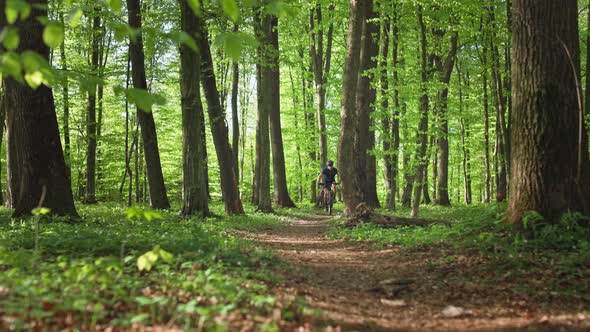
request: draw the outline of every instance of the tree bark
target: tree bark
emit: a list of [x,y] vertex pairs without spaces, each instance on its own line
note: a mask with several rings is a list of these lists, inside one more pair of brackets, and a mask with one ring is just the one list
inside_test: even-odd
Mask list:
[[438,148],[438,159],[437,164],[438,168],[437,173],[438,177],[437,182],[437,187],[436,204],[443,206],[450,206],[450,202],[448,190],[449,145],[448,132],[449,134],[448,119],[448,99],[449,89],[448,85],[450,81],[455,62],[458,40],[458,33],[454,30],[451,34],[447,56],[444,62],[436,61],[439,78],[439,82],[445,86],[438,91],[438,106],[439,126],[438,130],[439,134],[437,138]]
[[358,125],[357,144],[355,148],[356,158],[356,172],[364,176],[361,182],[362,200],[370,206],[374,208],[379,208],[380,204],[377,196],[376,187],[376,158],[372,153],[375,143],[375,132],[371,128],[372,122],[371,115],[374,110],[371,106],[375,104],[376,98],[376,88],[370,83],[374,76],[371,72],[376,68],[377,64],[375,60],[379,52],[378,37],[374,40],[373,35],[379,35],[379,26],[374,20],[376,17],[372,1],[365,1],[364,17],[361,39],[360,66],[356,97],[357,116],[359,121]]
[[496,110],[496,148],[495,152],[496,160],[496,201],[501,202],[505,201],[507,197],[507,187],[508,183],[507,174],[507,167],[508,163],[507,158],[507,146],[509,139],[506,122],[506,98],[504,95],[504,86],[501,75],[500,58],[498,47],[496,41],[496,21],[494,11],[494,6],[487,6],[488,14],[488,24],[491,25],[489,42],[490,46],[492,70],[492,91],[495,98]]
[[361,39],[363,24],[365,17],[365,9],[362,1],[356,0],[350,0],[350,12],[347,39],[347,47],[344,67],[340,115],[341,123],[339,135],[338,154],[338,163],[340,171],[343,197],[345,206],[344,214],[348,215],[354,212],[357,205],[363,201],[362,188],[362,184],[364,180],[364,173],[359,174],[356,167],[358,160],[355,147],[358,136],[358,117],[356,109],[357,91],[357,85],[359,77],[360,65]]
[[[137,114],[141,128],[141,132],[147,173],[147,179],[149,184],[150,202],[152,208],[161,209],[168,209],[170,206],[167,195],[161,164],[158,145],[158,140],[153,115],[152,113],[137,106]],[[133,88],[147,90],[147,85],[145,71],[142,31],[140,31],[135,37],[130,39],[130,46],[129,50],[132,67]],[[142,20],[140,4],[140,0],[127,0],[129,26],[134,29],[141,29],[142,25]]]
[[238,183],[234,166],[233,154],[230,146],[228,129],[225,120],[225,113],[221,106],[216,81],[209,43],[207,27],[204,24],[204,22],[200,22],[200,29],[201,37],[198,43],[201,54],[201,80],[207,103],[207,109],[214,143],[220,171],[221,187],[225,209],[225,213],[229,215],[244,214],[242,203],[239,196]]
[[[259,90],[257,91],[258,95],[257,146],[256,166],[258,173],[258,195],[257,210],[267,213],[272,211],[272,205],[270,191],[270,139],[269,135],[270,125],[269,121],[270,111],[270,103],[268,91],[271,87],[269,85],[270,81],[267,78],[267,70],[263,64],[259,64],[258,83]],[[256,29],[256,33],[260,43],[258,50],[258,56],[261,60],[266,54],[263,46],[268,44],[266,30],[270,24],[271,16],[260,13],[257,16]]]
[[[333,37],[333,23],[330,23],[327,35],[327,46],[324,53],[324,42],[323,18],[321,5],[318,3],[315,7],[310,10],[310,54],[316,88],[316,94],[317,104],[316,113],[319,135],[319,155],[320,167],[325,166],[328,158],[328,146],[326,130],[325,108],[326,98],[326,77],[329,73],[331,64],[332,45]],[[329,4],[328,9],[330,16],[327,20],[331,21],[334,8],[334,4]],[[316,30],[316,23],[318,27]]]
[[263,83],[268,88],[263,90],[265,94],[264,102],[269,109],[270,134],[272,151],[273,164],[274,194],[274,203],[276,206],[289,208],[296,207],[290,196],[288,191],[285,166],[284,149],[282,135],[280,113],[280,100],[279,51],[278,28],[278,17],[272,16],[264,20],[267,24],[263,27],[265,34],[265,40],[270,47],[267,48],[268,52],[267,57],[269,63],[263,67],[262,75]]
[[[201,127],[204,126],[204,117],[200,91],[200,54],[186,45],[180,44],[180,81],[182,116],[183,162],[183,198],[182,215],[187,217],[195,214],[204,217],[209,214],[205,161],[202,157],[202,150],[207,148],[203,143]],[[181,23],[181,29],[197,40],[203,38],[199,32],[200,18],[196,16],[185,0],[180,0]]]
[[[4,92],[2,88],[2,84],[0,82],[0,145],[1,147],[2,140],[4,133],[5,123],[4,119],[6,118],[6,110],[4,102]],[[0,205],[4,205],[5,203],[4,198],[1,187],[2,178],[1,175],[1,166],[0,169]]]
[[484,124],[484,159],[485,167],[484,190],[484,203],[490,203],[491,199],[491,177],[489,132],[489,95],[488,91],[489,87],[488,56],[487,50],[484,46],[482,57],[483,72],[482,76],[483,82],[483,90]]
[[[64,152],[67,171],[69,176],[71,177],[71,150],[70,137],[69,120],[70,116],[69,99],[69,81],[67,75],[65,75],[62,84],[63,112],[63,126],[64,148]],[[67,65],[67,61],[65,49],[65,41],[60,46],[60,61],[62,66],[61,68],[64,73],[66,73],[68,69]],[[64,22],[63,13],[60,12],[60,21],[63,25]],[[2,119],[4,122],[4,117]]]
[[[394,152],[391,148],[392,144],[391,119],[387,114],[381,118],[382,132],[383,159],[384,165],[384,173],[386,192],[386,208],[390,210],[395,210],[395,185],[396,181],[394,173],[392,159]],[[390,25],[387,17],[382,17],[380,54],[379,58],[380,78],[380,85],[381,111],[386,112],[389,108],[389,88],[388,65],[387,67],[390,40],[389,39],[389,33]]]
[[[13,78],[4,78],[5,104],[7,114],[8,158],[12,168],[18,170],[18,184],[10,189],[14,191],[12,204],[14,209],[13,217],[20,217],[30,215],[32,210],[40,205],[51,209],[52,214],[78,217],[74,204],[70,180],[65,161],[60,138],[52,90],[44,85],[34,89],[18,82]],[[26,19],[17,21],[13,26],[19,30],[20,42],[16,52],[31,51],[36,52],[45,59],[49,59],[49,49],[44,43],[42,37],[44,27],[37,17],[47,17],[47,0],[37,0],[28,2],[32,5],[32,12]],[[4,2],[0,9],[0,28],[6,26]]]
[[520,18],[513,21],[513,76],[512,151],[509,207],[506,216],[508,222],[521,226],[523,217],[529,211],[537,211],[548,221],[558,222],[561,214],[570,211],[588,212],[590,205],[589,194],[590,182],[585,168],[589,162],[587,154],[580,152],[587,132],[583,129],[581,90],[579,78],[580,53],[578,36],[577,1],[571,0],[557,2],[549,1],[515,0],[513,4],[513,16]]
[[[94,84],[92,89],[88,91],[86,122],[86,176],[85,195],[84,202],[87,204],[96,204],[96,164],[97,142],[97,126],[96,115],[97,93],[97,86]],[[91,33],[91,60],[90,67],[91,73],[95,78],[98,76],[99,58],[100,27],[101,25],[100,6],[94,6],[93,15],[93,21]]]
[[[239,162],[240,129],[239,120],[238,98],[239,92],[239,62],[233,62],[232,67],[232,82],[231,97],[232,119],[232,149],[234,161],[234,168],[239,187],[239,183],[240,176],[238,160]],[[238,25],[234,25],[234,32],[238,32]]]
[[423,189],[422,186],[424,179],[426,165],[425,164],[426,153],[428,142],[428,117],[429,103],[428,90],[426,85],[428,81],[428,69],[427,48],[426,29],[423,17],[423,10],[420,4],[418,7],[418,18],[420,29],[421,68],[421,85],[422,95],[420,99],[420,119],[418,131],[418,150],[416,153],[416,163],[417,167],[413,192],[413,198],[411,214],[411,218],[417,218],[419,213],[420,197]]

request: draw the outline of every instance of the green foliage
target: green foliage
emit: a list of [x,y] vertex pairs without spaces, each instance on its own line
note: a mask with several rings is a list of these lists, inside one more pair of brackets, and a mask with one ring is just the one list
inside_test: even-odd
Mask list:
[[0,33],[0,42],[1,40],[3,46],[8,50],[13,50],[17,48],[20,42],[20,38],[18,32],[19,31],[15,28],[10,27],[6,26]]
[[220,48],[224,50],[231,59],[231,60],[235,62],[239,61],[245,49],[253,49],[258,46],[258,41],[254,37],[249,34],[242,32],[225,32],[217,35],[215,39],[215,45]]
[[52,22],[45,26],[43,33],[43,40],[45,44],[52,48],[56,48],[60,46],[64,39],[64,30],[62,25],[58,23]]
[[239,9],[236,0],[222,0],[221,5],[221,6],[224,11],[232,20],[232,21],[237,22],[239,18]]
[[[204,224],[191,220],[180,220],[171,214],[163,214],[163,219],[135,219],[131,224],[124,216],[124,209],[115,205],[104,204],[100,206],[80,208],[82,221],[76,225],[59,222],[40,223],[39,256],[34,253],[35,225],[27,221],[8,221],[8,211],[0,210],[0,237],[0,306],[5,317],[12,317],[9,321],[0,322],[0,329],[27,329],[35,323],[51,329],[64,328],[65,317],[70,316],[75,329],[91,329],[107,325],[125,329],[134,324],[145,326],[168,324],[187,330],[204,328],[208,330],[220,328],[236,317],[270,317],[274,309],[293,310],[289,303],[281,303],[273,296],[272,285],[276,279],[262,268],[274,263],[269,253],[226,233],[231,227],[249,219],[244,217],[221,224],[213,220]],[[271,217],[261,216],[262,223],[274,223]],[[247,221],[255,228],[258,216]],[[133,211],[134,218],[141,213]]]

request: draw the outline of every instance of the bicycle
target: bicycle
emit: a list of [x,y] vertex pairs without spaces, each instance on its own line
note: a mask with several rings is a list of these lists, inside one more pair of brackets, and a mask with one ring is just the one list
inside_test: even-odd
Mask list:
[[320,208],[326,209],[325,210],[329,213],[327,214],[332,215],[334,200],[335,202],[335,187],[338,183],[334,183],[329,187],[325,187],[321,182],[317,184],[323,187],[319,198]]

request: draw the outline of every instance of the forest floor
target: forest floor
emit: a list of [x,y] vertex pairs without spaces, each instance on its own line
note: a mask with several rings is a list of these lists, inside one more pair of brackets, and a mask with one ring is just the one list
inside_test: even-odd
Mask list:
[[[306,314],[300,322],[290,326],[296,331],[445,331],[453,330],[470,331],[587,331],[590,327],[590,304],[585,300],[573,300],[542,291],[550,276],[533,270],[529,280],[518,280],[519,276],[495,267],[493,262],[476,253],[444,245],[433,245],[411,248],[398,245],[376,246],[371,242],[332,238],[330,229],[335,226],[326,215],[299,215],[290,219],[285,227],[271,228],[254,233],[240,232],[241,236],[259,243],[271,249],[285,264],[278,266],[276,272],[284,276],[284,291],[305,297],[306,303]],[[530,292],[515,291],[516,286],[524,284]]]

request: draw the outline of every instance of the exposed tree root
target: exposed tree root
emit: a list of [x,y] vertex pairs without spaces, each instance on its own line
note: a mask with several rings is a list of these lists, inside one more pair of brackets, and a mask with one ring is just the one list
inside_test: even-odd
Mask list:
[[439,224],[450,225],[450,222],[441,220],[413,219],[414,218],[395,217],[382,214],[376,213],[365,203],[360,203],[355,209],[355,210],[349,217],[346,226],[353,227],[359,224],[366,223],[374,224],[386,228],[394,228],[406,226],[427,226],[433,224]]

